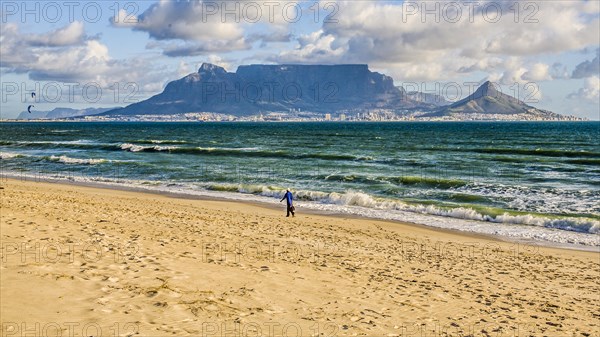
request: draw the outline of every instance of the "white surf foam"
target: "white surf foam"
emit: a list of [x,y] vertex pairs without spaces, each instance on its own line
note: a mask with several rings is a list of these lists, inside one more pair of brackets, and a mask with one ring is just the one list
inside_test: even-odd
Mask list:
[[[557,244],[594,247],[600,247],[600,224],[597,220],[571,218],[553,219],[528,215],[518,216],[506,214],[495,217],[480,214],[474,210],[465,208],[441,209],[431,205],[410,205],[399,202],[379,199],[361,192],[351,191],[343,193],[327,193],[315,191],[301,191],[293,191],[297,201],[295,203],[298,210],[307,209],[342,214],[356,215],[371,218],[409,222],[433,227],[500,236],[517,240],[536,241]],[[239,185],[231,184],[227,186],[217,185],[210,189],[210,185],[193,183],[168,184],[142,180],[116,180],[107,178],[77,177],[80,182],[90,182],[114,186],[128,187],[157,192],[167,192],[218,198],[230,200],[260,202],[278,205],[284,189],[271,186],[251,185]],[[16,176],[27,176],[27,174],[15,173]],[[53,176],[48,179],[60,179],[60,177]],[[39,179],[39,175],[32,175],[32,178]]]
[[55,161],[64,163],[69,164],[87,164],[92,165],[107,162],[107,160],[105,159],[101,159],[79,158],[72,158],[64,155],[58,156],[53,155],[48,158],[52,161]]
[[120,145],[121,150],[125,150],[131,152],[140,152],[148,150],[152,150],[160,152],[163,151],[168,151],[178,148],[175,146],[145,146],[129,143],[124,143]]
[[0,152],[0,159],[5,160],[22,157],[25,157],[26,155],[20,153],[10,152]]

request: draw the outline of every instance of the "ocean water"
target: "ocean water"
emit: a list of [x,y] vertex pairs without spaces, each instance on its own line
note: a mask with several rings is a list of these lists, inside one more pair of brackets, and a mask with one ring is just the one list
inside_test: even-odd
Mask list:
[[154,190],[276,203],[288,187],[294,192],[299,212],[306,209],[345,213],[377,218],[409,221],[431,226],[506,236],[518,239],[586,246],[600,246],[600,122],[488,122],[308,123],[0,123],[0,168],[3,175],[33,178],[45,177],[137,187]]

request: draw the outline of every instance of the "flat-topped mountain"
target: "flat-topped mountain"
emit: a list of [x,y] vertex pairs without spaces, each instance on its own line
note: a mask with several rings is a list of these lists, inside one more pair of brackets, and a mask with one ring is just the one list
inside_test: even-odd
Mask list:
[[250,65],[240,66],[235,73],[227,72],[224,68],[204,62],[198,71],[168,84],[163,92],[144,101],[107,112],[101,115],[178,114],[192,112],[212,112],[243,116],[272,112],[306,111],[328,113],[336,113],[374,109],[432,109],[434,105],[414,100],[406,96],[396,87],[391,77],[369,70],[367,65]]
[[162,120],[166,116],[189,119],[245,120],[265,117],[269,120],[302,119],[401,120],[421,119],[432,120],[580,120],[574,117],[566,116],[535,108],[509,95],[503,93],[488,80],[469,96],[454,103],[448,101],[439,95],[413,91],[408,93],[402,86],[396,87],[392,78],[383,74],[370,71],[366,64],[329,65],[304,65],[294,64],[272,65],[242,65],[234,72],[229,72],[219,66],[204,62],[198,71],[167,84],[163,92],[143,101],[121,108],[114,109],[95,115],[99,119],[113,118],[120,119],[141,118],[145,120]]

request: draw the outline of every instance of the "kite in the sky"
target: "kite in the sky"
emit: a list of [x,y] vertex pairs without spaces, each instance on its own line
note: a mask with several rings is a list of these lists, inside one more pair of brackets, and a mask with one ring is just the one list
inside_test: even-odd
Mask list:
[[30,114],[31,112],[31,108],[35,106],[33,105],[29,105],[27,109]]
[[35,98],[36,95],[35,92],[32,92],[31,95],[32,98]]

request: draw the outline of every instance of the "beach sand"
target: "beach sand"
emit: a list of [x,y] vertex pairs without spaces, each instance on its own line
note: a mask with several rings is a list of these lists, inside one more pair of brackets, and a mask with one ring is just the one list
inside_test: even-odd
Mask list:
[[207,200],[192,200],[161,195],[69,185],[4,179],[1,183],[1,308],[2,336],[113,336],[117,335],[162,336],[314,336],[353,335],[386,336],[600,336],[599,253],[532,246],[401,223],[302,213],[294,218],[286,218],[284,205],[279,209],[260,205]]

